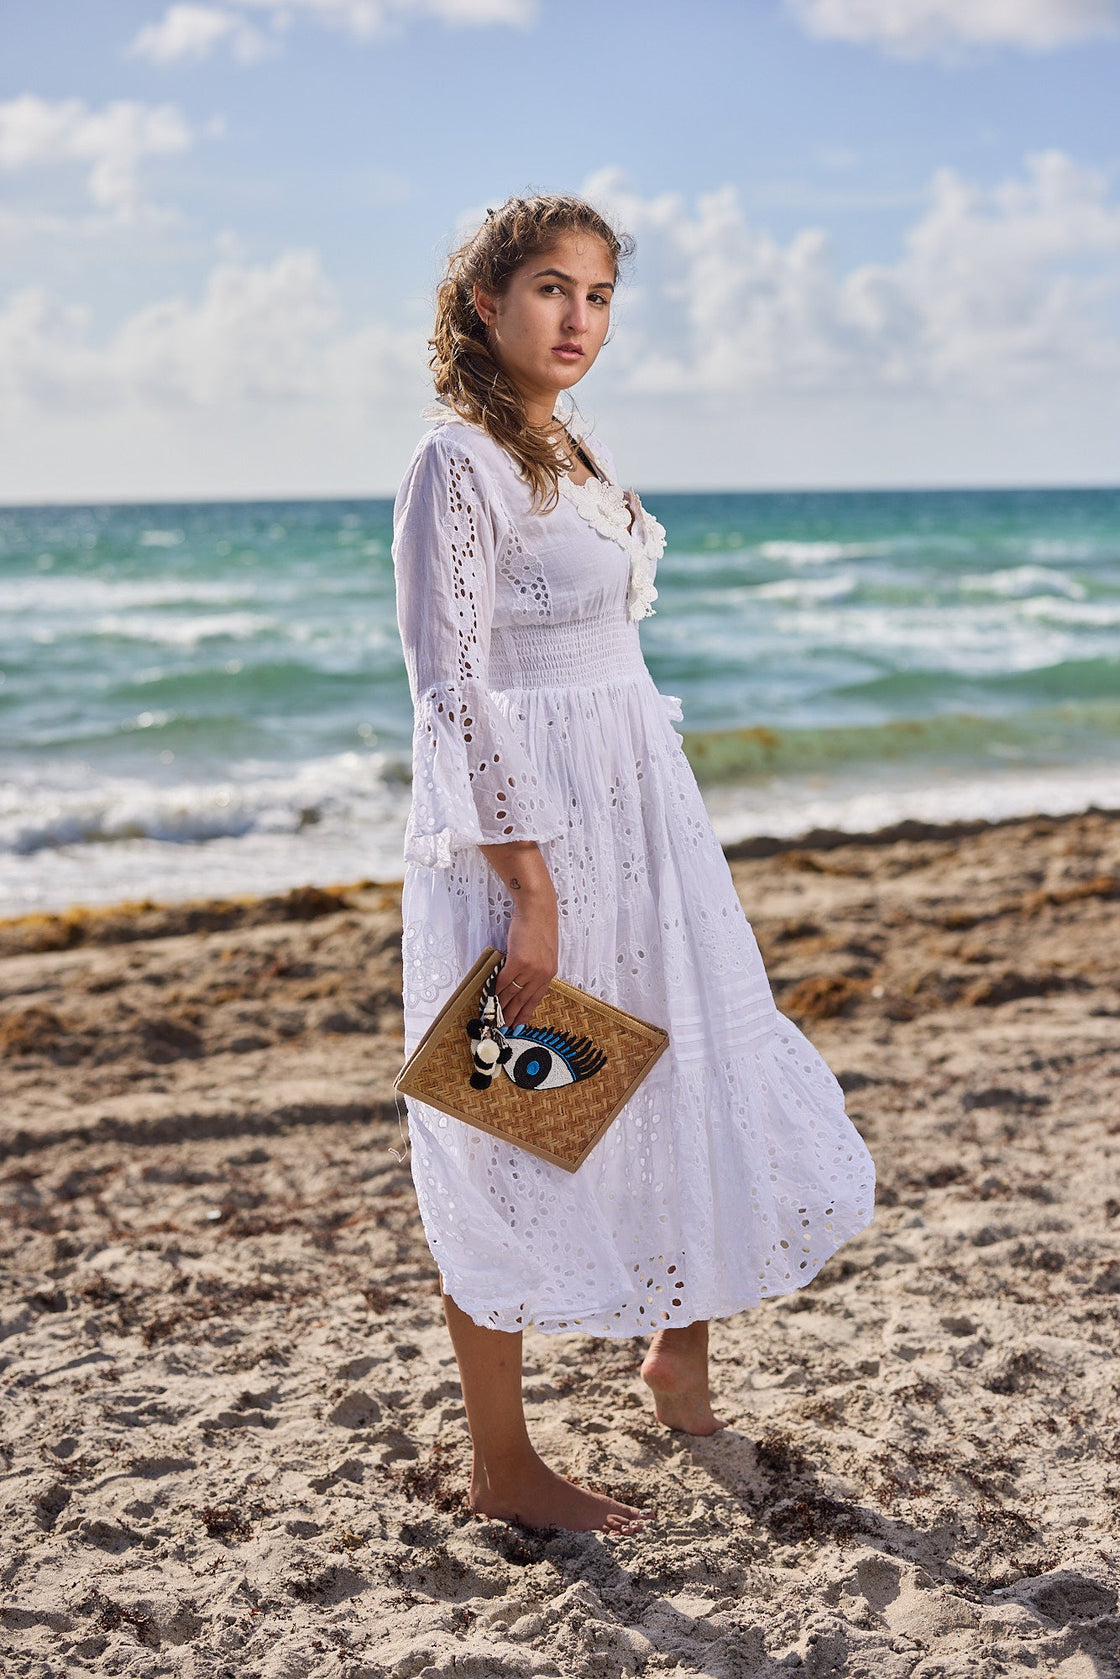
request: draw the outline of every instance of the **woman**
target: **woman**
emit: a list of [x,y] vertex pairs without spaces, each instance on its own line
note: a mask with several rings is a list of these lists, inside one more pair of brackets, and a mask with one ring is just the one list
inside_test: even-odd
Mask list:
[[415,710],[413,805],[407,830],[403,952],[407,1051],[488,944],[507,952],[496,989],[508,1026],[529,1020],[555,974],[668,1029],[671,1046],[575,1174],[409,1099],[414,1180],[427,1239],[437,1262],[475,1455],[469,1501],[475,1511],[532,1525],[634,1532],[644,1512],[579,1487],[547,1468],[528,1441],[521,1396],[521,1329],[652,1339],[641,1370],[663,1424],[699,1435],[716,1432],[707,1375],[707,1321],[800,1287],[872,1216],[874,1166],[844,1110],[841,1086],[796,1026],[777,1011],[756,944],[675,729],[679,703],[657,693],[641,655],[637,620],[650,612],[664,530],[617,481],[609,450],[590,431],[574,437],[555,415],[559,398],[593,366],[607,333],[623,241],[593,207],[574,197],[510,198],[452,257],[439,291],[431,363],[444,417],[419,443],[396,500],[394,548],[399,620]]

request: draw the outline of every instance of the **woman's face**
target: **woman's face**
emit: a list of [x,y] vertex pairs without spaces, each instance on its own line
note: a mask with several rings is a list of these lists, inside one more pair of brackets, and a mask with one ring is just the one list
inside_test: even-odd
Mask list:
[[614,263],[605,244],[594,235],[572,232],[562,235],[550,250],[526,261],[512,274],[504,294],[494,296],[474,287],[475,306],[486,325],[491,351],[501,368],[521,391],[531,423],[546,424],[552,417],[557,395],[580,380],[596,360],[608,328],[615,281]]

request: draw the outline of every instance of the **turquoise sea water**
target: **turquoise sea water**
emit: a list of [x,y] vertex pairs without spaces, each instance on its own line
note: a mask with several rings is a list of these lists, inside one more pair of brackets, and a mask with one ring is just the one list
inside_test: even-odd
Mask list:
[[[0,509],[0,914],[143,895],[177,897],[398,874],[408,798],[409,702],[394,624],[389,501],[317,501]],[[821,825],[861,832],[908,815],[937,819],[1120,805],[1120,489],[646,495],[669,532],[656,615],[642,624],[643,647],[659,689],[682,697],[686,746],[722,838],[801,833]]]

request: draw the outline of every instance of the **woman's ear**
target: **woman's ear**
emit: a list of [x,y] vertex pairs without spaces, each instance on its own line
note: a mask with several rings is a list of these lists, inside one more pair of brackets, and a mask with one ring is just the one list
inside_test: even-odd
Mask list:
[[491,325],[494,317],[494,301],[491,295],[481,289],[476,282],[472,289],[473,302],[476,312],[484,325]]

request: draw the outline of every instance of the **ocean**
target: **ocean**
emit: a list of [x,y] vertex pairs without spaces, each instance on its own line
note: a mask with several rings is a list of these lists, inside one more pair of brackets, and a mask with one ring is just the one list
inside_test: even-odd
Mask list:
[[[394,619],[389,500],[315,501],[0,508],[0,915],[141,898],[164,899],[281,890],[298,884],[398,878],[409,789],[410,704]],[[721,840],[798,835],[823,827],[863,833],[907,817],[934,821],[1120,807],[1120,489],[644,494],[669,533],[655,614],[640,625],[646,658],[659,689],[682,697],[684,741]]]

